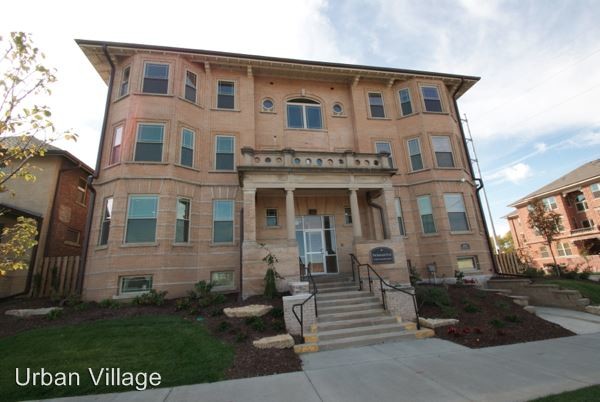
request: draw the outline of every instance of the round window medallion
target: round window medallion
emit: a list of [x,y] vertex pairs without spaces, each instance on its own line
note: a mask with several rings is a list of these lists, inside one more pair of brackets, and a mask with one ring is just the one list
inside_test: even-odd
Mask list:
[[272,111],[273,109],[274,104],[272,100],[268,99],[264,99],[262,104],[263,110],[268,111]]
[[333,112],[336,114],[342,114],[343,110],[343,108],[341,104],[337,103],[333,105]]

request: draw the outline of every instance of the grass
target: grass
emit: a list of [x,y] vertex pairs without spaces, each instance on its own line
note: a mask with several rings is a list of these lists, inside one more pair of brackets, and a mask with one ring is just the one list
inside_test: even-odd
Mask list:
[[543,282],[549,284],[555,284],[560,286],[565,289],[577,290],[585,297],[590,299],[591,304],[600,304],[600,283],[596,283],[591,281],[578,280],[570,279],[544,279]]
[[[94,386],[88,372],[89,367],[96,373],[102,368],[121,368],[121,371],[159,373],[162,379],[160,387],[217,381],[225,378],[225,370],[231,366],[234,354],[233,349],[211,336],[201,324],[174,316],[144,316],[132,318],[105,320],[70,326],[32,330],[10,337],[0,339],[0,354],[2,361],[0,368],[0,386],[3,401],[26,400],[109,392],[118,392],[134,390],[136,386],[124,387],[102,385]],[[22,374],[27,367],[38,371],[41,367],[50,372],[78,372],[81,380],[79,387],[59,386],[17,386],[15,381],[16,367]]]
[[531,402],[587,402],[596,401],[600,400],[600,385],[596,385],[588,387],[579,389],[574,391],[570,391],[555,395],[548,396],[540,398],[530,401]]

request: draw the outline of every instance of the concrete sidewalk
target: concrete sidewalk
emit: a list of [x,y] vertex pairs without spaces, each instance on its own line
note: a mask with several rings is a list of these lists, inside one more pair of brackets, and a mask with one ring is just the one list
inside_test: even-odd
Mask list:
[[62,401],[146,401],[150,402],[177,401],[254,401],[258,402],[369,401],[525,401],[538,397],[600,383],[600,333],[596,333],[542,341],[480,349],[471,349],[439,339],[414,340],[303,355],[304,371],[270,376],[136,392],[56,399]]
[[550,307],[543,307],[535,306],[536,311],[536,315],[548,321],[553,322],[577,334],[587,334],[600,332],[600,316],[584,312],[566,309]]

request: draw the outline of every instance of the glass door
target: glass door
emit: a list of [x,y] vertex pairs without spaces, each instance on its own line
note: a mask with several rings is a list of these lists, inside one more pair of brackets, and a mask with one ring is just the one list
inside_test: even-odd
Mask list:
[[333,216],[325,216],[311,215],[296,218],[296,238],[298,242],[299,254],[301,260],[305,267],[311,266],[311,272],[317,275],[321,274],[338,273],[335,228]]
[[326,273],[326,262],[324,256],[324,248],[323,233],[321,229],[309,229],[304,232],[305,236],[306,256],[307,266],[310,264],[312,274],[321,274]]

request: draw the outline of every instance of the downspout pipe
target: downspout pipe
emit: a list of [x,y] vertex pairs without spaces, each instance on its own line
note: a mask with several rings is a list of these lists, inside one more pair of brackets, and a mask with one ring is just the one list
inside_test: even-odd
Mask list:
[[77,294],[81,294],[83,289],[83,281],[85,272],[87,256],[89,248],[89,243],[91,226],[93,215],[96,196],[96,191],[92,184],[94,179],[98,177],[102,161],[102,155],[105,141],[109,110],[111,101],[115,74],[115,66],[109,54],[107,45],[103,43],[102,48],[103,52],[110,66],[110,72],[107,95],[105,104],[105,108],[97,157],[95,171],[87,177],[88,188],[91,193],[89,203],[85,227],[85,235],[77,280],[76,290]]
[[486,239],[485,244],[486,242],[490,254],[493,270],[495,274],[499,273],[495,258],[494,259],[495,252],[490,243],[490,235],[485,216],[483,212],[483,206],[480,193],[484,186],[481,178],[475,178],[474,172],[469,152],[465,134],[460,116],[456,95],[463,86],[465,81],[464,77],[461,77],[461,82],[452,95],[453,102],[458,124],[465,153],[468,159],[468,167],[471,176],[477,184],[476,187],[476,196],[478,204],[480,217],[482,219],[484,231]]
[[379,212],[383,231],[384,239],[390,239],[387,221],[383,207],[373,202],[371,192],[367,192],[366,195],[367,205],[368,205],[372,208],[377,209]]

